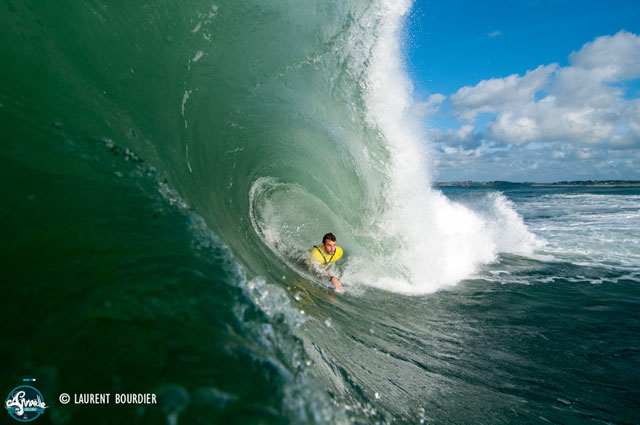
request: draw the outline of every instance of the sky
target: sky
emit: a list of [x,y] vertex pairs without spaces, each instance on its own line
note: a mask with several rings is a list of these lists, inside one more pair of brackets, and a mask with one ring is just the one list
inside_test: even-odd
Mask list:
[[406,67],[412,82],[416,111],[423,121],[437,181],[486,181],[499,180],[541,182],[573,180],[640,180],[640,1],[636,0],[526,0],[516,1],[416,0],[407,21],[405,49]]

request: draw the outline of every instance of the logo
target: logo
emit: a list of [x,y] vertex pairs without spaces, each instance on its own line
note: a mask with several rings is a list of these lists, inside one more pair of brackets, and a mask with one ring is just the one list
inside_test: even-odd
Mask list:
[[5,403],[5,406],[10,416],[19,421],[24,422],[29,422],[34,420],[42,414],[48,406],[46,406],[41,393],[34,387],[27,385],[24,385],[17,387],[10,392]]

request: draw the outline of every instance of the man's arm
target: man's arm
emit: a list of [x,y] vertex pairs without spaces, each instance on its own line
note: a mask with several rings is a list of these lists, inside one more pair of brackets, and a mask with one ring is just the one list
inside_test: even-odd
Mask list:
[[[327,270],[327,273],[329,277],[330,281],[334,286],[336,290],[341,291],[343,290],[342,284],[338,278],[334,276],[331,270]],[[343,250],[338,246],[336,246],[336,251],[334,255],[334,261],[333,265],[335,266],[336,262],[341,258],[343,254]]]
[[343,289],[342,285],[340,281],[337,277],[333,276],[331,272],[329,271],[327,271],[327,273],[329,277],[330,282],[334,285],[335,289],[339,291],[342,291]]

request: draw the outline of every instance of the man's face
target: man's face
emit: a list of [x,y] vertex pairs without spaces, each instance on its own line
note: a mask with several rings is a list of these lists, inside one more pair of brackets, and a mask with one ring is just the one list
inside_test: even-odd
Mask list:
[[335,253],[336,245],[336,241],[332,241],[327,239],[325,243],[324,244],[325,251],[332,255]]

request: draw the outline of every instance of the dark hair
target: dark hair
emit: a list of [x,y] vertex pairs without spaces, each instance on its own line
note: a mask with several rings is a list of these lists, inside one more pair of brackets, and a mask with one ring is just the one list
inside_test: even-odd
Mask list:
[[334,242],[336,241],[336,237],[332,233],[328,233],[323,236],[322,243],[325,244],[326,242],[326,240],[334,241]]

